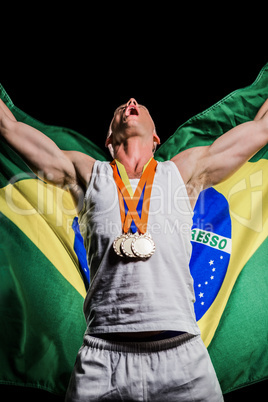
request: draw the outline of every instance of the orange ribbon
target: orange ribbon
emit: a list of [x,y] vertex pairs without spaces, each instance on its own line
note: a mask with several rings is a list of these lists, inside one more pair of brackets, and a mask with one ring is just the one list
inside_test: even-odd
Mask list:
[[[139,182],[132,199],[118,172],[115,160],[111,163],[113,170],[113,176],[117,186],[118,192],[120,211],[123,232],[127,233],[131,225],[133,219],[140,233],[144,234],[147,230],[147,226],[149,211],[151,192],[157,164],[157,162],[152,158],[142,175]],[[137,211],[137,207],[145,184],[146,184],[144,194],[142,207],[141,218]],[[125,212],[124,200],[126,204],[128,209],[127,215]]]

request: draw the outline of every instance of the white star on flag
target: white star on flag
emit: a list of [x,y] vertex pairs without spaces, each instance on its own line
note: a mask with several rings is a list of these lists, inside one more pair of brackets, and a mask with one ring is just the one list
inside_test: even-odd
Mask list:
[[[206,286],[206,292],[201,292],[197,293],[199,299],[201,299],[199,304],[203,309],[207,305],[206,301],[209,296],[210,298],[210,293],[213,287],[216,282],[218,277],[217,275],[220,274],[221,268],[221,264],[224,263],[224,259],[223,254],[216,258],[218,259],[216,260],[208,259],[208,263],[211,267],[210,272],[207,271],[207,275],[208,276],[204,277],[204,281],[198,283],[197,286],[198,288],[202,288],[202,286]],[[216,264],[217,268],[213,265]]]

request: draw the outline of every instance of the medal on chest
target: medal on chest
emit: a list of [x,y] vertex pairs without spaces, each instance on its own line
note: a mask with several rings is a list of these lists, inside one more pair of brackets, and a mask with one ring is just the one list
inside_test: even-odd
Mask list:
[[111,164],[113,171],[113,175],[117,186],[121,220],[123,233],[116,238],[113,243],[113,248],[116,254],[123,258],[138,259],[146,259],[152,256],[155,251],[155,245],[151,235],[147,231],[147,225],[149,213],[150,200],[152,188],[157,162],[152,158],[144,170],[134,194],[133,193],[126,173],[123,165],[114,160]]

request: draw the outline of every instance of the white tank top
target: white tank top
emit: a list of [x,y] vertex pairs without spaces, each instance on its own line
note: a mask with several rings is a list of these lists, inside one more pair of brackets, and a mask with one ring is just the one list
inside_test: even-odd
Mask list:
[[101,333],[136,332],[166,330],[182,331],[194,334],[200,333],[195,317],[193,304],[195,300],[192,277],[188,268],[192,250],[191,241],[192,211],[186,189],[178,169],[172,161],[158,162],[152,190],[148,222],[147,228],[154,240],[156,247],[155,254],[146,260],[137,260],[125,259],[116,255],[113,249],[113,240],[122,233],[122,227],[119,208],[117,188],[113,178],[113,170],[109,163],[96,161],[93,168],[92,177],[85,196],[84,205],[79,217],[80,229],[84,238],[91,278],[91,283],[84,304],[84,312],[87,322],[87,334]]

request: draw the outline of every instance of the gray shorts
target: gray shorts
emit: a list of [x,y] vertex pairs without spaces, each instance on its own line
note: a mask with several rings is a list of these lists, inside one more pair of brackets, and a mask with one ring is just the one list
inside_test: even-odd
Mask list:
[[112,342],[86,335],[82,346],[79,351],[66,396],[66,402],[123,401],[149,401],[160,402],[199,401],[216,402],[223,401],[222,393],[216,375],[206,348],[200,337],[188,334],[184,334],[173,338],[151,342]]

